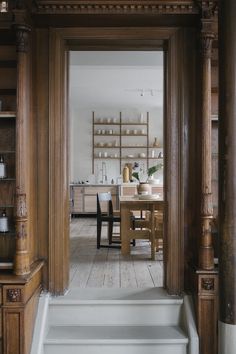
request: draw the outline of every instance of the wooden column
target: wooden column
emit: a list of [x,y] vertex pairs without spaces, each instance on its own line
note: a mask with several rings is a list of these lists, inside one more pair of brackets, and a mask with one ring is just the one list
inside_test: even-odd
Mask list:
[[194,287],[195,303],[197,318],[197,325],[199,337],[200,351],[201,354],[217,354],[217,345],[218,339],[217,335],[218,301],[218,270],[214,268],[214,253],[211,229],[211,224],[213,217],[212,194],[211,179],[212,181],[211,170],[212,153],[211,150],[211,90],[212,85],[211,78],[211,68],[212,44],[214,37],[213,27],[216,2],[199,1],[201,12],[201,76],[201,128],[199,136],[201,140],[201,184],[200,188],[201,196],[201,202],[200,219],[201,231],[199,243],[199,254],[198,265],[195,269],[195,278]]
[[236,321],[236,87],[235,83],[236,77],[236,0],[228,0],[220,2],[219,17],[219,51],[220,55],[219,60],[219,86],[220,90],[219,103],[219,157],[220,161],[219,168],[219,234],[220,238],[219,249],[219,286],[220,324],[219,328],[220,344],[220,354],[230,354],[235,353]]
[[14,267],[14,271],[16,275],[23,275],[30,272],[29,256],[27,248],[27,218],[26,195],[26,188],[27,158],[26,154],[27,134],[26,121],[29,114],[29,99],[28,95],[29,79],[28,71],[29,69],[27,57],[29,35],[30,29],[27,25],[15,25],[17,49],[18,56],[17,59],[17,105],[16,130],[16,249]]
[[205,270],[210,270],[214,269],[214,254],[211,230],[211,224],[213,217],[211,177],[211,158],[212,160],[211,151],[211,67],[212,43],[214,35],[210,30],[210,21],[212,20],[202,18],[201,44],[202,64],[202,115],[201,138],[202,167],[201,194],[201,228],[202,232],[200,237],[199,258],[199,268]]

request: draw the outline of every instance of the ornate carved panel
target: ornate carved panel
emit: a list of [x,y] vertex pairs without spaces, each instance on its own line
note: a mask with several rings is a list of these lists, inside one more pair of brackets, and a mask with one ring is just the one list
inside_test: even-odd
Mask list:
[[56,0],[36,0],[36,5],[35,12],[42,13],[63,13],[67,14],[72,13],[86,13],[84,14],[93,13],[148,13],[171,14],[185,14],[198,13],[199,10],[197,5],[194,1],[186,0],[179,1],[175,0],[170,1],[156,0],[147,0],[143,1],[139,0],[122,0],[118,1],[110,0],[97,0],[99,1],[89,0],[86,1],[82,0],[70,0],[66,1]]
[[7,289],[6,292],[7,301],[10,302],[20,302],[22,301],[22,297],[21,290],[20,288],[14,288],[16,289],[10,288],[12,289]]

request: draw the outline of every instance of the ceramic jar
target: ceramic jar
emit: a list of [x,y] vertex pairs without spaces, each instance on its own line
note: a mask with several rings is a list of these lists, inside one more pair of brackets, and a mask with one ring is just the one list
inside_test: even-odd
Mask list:
[[125,166],[123,170],[123,183],[128,183],[129,181],[129,170],[128,166]]
[[144,182],[146,183],[142,183],[142,182],[137,186],[138,194],[143,195],[147,195],[151,194],[151,187],[148,183]]

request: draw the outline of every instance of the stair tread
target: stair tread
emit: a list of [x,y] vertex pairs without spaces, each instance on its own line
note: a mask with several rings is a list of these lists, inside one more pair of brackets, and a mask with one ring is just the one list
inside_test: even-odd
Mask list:
[[184,344],[188,343],[188,339],[179,326],[142,326],[138,325],[134,326],[87,326],[64,326],[50,326],[45,342],[45,344],[64,343],[80,343],[85,341],[89,343],[100,342],[114,342],[118,341],[120,343],[124,342],[127,343],[173,343]]
[[158,303],[169,304],[182,304],[183,302],[182,297],[168,295],[165,289],[161,288],[155,288],[146,288],[134,289],[128,288],[124,289],[120,288],[106,288],[108,289],[100,288],[73,288],[68,291],[64,296],[55,297],[50,300],[50,304],[56,305],[59,304],[94,303],[124,303],[129,304],[136,303],[160,304]]

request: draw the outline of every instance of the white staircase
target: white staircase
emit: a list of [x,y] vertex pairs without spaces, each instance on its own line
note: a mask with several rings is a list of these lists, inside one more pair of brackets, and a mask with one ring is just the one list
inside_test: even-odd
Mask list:
[[33,344],[31,354],[148,354],[198,354],[197,346],[189,343],[194,341],[189,338],[189,331],[184,312],[183,298],[168,296],[163,288],[135,289],[90,289],[72,289],[64,296],[49,299],[47,318],[44,326],[45,332],[41,347]]

